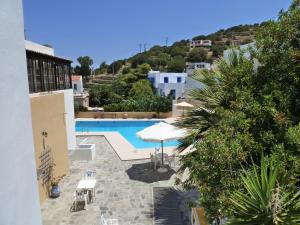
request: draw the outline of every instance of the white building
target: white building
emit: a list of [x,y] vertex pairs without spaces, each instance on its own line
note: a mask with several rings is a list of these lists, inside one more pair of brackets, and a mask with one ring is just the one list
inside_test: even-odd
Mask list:
[[231,54],[235,53],[238,54],[242,51],[243,51],[243,53],[244,57],[249,58],[250,58],[250,54],[249,49],[256,49],[255,42],[253,42],[248,44],[242,45],[236,48],[232,48],[228,49],[223,52],[223,56],[225,60],[228,60]]
[[79,104],[80,105],[85,107],[89,107],[89,94],[85,91],[83,87],[83,83],[82,76],[78,75],[73,75],[72,78],[72,85],[74,96],[74,102]]
[[173,96],[173,99],[176,99],[184,97],[185,85],[186,81],[187,73],[162,73],[159,71],[150,71],[148,74],[148,78],[157,91],[157,95],[158,94],[162,96],[166,96],[170,94]]
[[72,85],[74,94],[79,94],[83,93],[84,89],[83,90],[83,85],[82,76],[78,75],[72,75]]
[[207,62],[196,62],[194,63],[186,63],[186,71],[188,76],[190,76],[194,74],[194,71],[199,70],[205,69],[207,70],[211,70],[211,64]]
[[33,51],[44,54],[52,56],[54,56],[54,48],[52,46],[48,45],[42,45],[31,41],[25,40],[25,49],[28,50]]
[[210,40],[192,40],[190,43],[190,48],[191,50],[195,48],[202,47],[211,47],[212,45],[212,41]]
[[0,16],[0,50],[1,74],[0,102],[2,106],[0,113],[0,121],[2,128],[0,131],[1,155],[0,160],[0,174],[1,180],[0,197],[2,204],[0,212],[0,224],[7,225],[22,225],[26,224],[35,225],[40,225],[42,224],[35,160],[35,156],[32,125],[31,120],[30,104],[28,94],[29,91],[28,86],[24,37],[24,32],[22,6],[22,0],[0,0],[0,7],[1,11]]

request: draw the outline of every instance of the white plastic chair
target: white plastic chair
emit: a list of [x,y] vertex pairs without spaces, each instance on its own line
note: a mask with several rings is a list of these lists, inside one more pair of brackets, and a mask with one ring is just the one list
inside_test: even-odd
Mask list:
[[102,213],[100,220],[100,225],[119,225],[118,220],[119,219],[105,219],[104,215]]
[[91,170],[87,170],[84,175],[84,179],[95,179],[96,173],[95,171]]
[[175,158],[176,158],[175,154],[171,154],[173,155],[169,155],[165,157],[165,160],[170,167],[171,169],[172,167],[172,163],[175,168]]
[[72,211],[77,211],[78,208],[79,210],[79,204],[83,205],[84,210],[85,209],[87,204],[86,205],[86,201],[82,192],[75,191],[73,195],[74,198],[73,203],[71,209],[72,207]]

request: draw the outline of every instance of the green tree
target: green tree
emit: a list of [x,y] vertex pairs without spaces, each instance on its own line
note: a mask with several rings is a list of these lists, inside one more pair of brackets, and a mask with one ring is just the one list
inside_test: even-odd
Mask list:
[[113,62],[112,62],[107,69],[107,72],[111,74],[117,74],[123,66],[124,64],[125,66],[125,61],[123,60],[118,60]]
[[147,54],[141,53],[140,53],[136,55],[130,59],[130,60],[132,67],[133,68],[137,68],[137,66],[143,64],[143,63],[147,63],[149,62],[149,58],[145,55]]
[[102,106],[113,103],[117,103],[122,101],[122,97],[114,92],[112,89],[112,87],[108,85],[98,85],[91,87],[91,89],[89,90],[90,100],[90,105],[93,106]]
[[152,101],[151,111],[153,111],[157,113],[159,118],[159,113],[164,112],[168,112],[172,110],[172,100],[173,99],[162,96],[154,96],[153,100]]
[[169,72],[183,72],[185,68],[186,67],[184,58],[180,57],[181,56],[177,56],[173,58],[172,58],[168,64],[168,66],[167,67]]
[[74,72],[77,74],[82,75],[84,79],[88,79],[88,78],[91,74],[92,69],[91,67],[93,64],[93,60],[88,56],[81,56],[77,58],[77,60],[80,65],[75,67]]
[[188,55],[187,60],[189,62],[202,62],[207,60],[208,55],[208,51],[204,48],[195,48],[191,50]]
[[171,57],[173,57],[178,56],[185,57],[187,53],[186,48],[186,46],[182,47],[176,46],[172,48],[171,49],[170,53]]
[[122,74],[127,74],[132,72],[132,69],[128,66],[124,67],[122,70]]
[[222,56],[223,53],[225,49],[225,46],[217,44],[213,44],[212,48],[212,52],[213,52],[212,56],[217,58]]
[[213,72],[204,71],[195,77],[204,84],[204,89],[192,91],[191,96],[203,104],[189,114],[179,125],[188,129],[191,133],[182,143],[186,145],[194,143],[196,151],[183,157],[181,161],[182,165],[181,170],[188,168],[191,176],[183,183],[187,187],[195,186],[199,188],[201,205],[205,207],[210,220],[230,215],[230,209],[232,205],[230,198],[231,194],[242,188],[242,182],[238,175],[242,170],[251,168],[253,159],[255,164],[260,164],[262,154],[276,159],[276,163],[280,163],[289,170],[288,179],[299,183],[299,167],[300,163],[298,134],[300,118],[300,93],[299,89],[300,81],[300,47],[299,43],[300,11],[299,7],[295,7],[281,14],[278,20],[266,22],[256,35],[256,49],[249,50],[250,56],[245,59],[243,52],[239,54],[232,54],[228,60],[221,59]]
[[150,82],[147,80],[140,80],[133,84],[132,88],[129,93],[129,96],[135,99],[145,98],[149,97],[150,99],[153,95],[153,91]]
[[157,57],[157,63],[158,67],[156,68],[160,68],[166,66],[171,59],[171,57],[166,53],[160,53]]
[[296,191],[294,184],[292,187],[290,181],[286,179],[286,170],[284,175],[280,170],[279,164],[272,159],[269,163],[267,159],[263,158],[259,169],[254,165],[252,170],[248,171],[244,170],[242,177],[244,191],[239,191],[234,193],[231,198],[233,215],[230,219],[227,225],[250,225],[254,224],[265,225],[293,225],[300,224],[300,191]]
[[107,73],[107,68],[108,70],[109,64],[108,66],[104,60],[99,66],[99,68],[95,69],[95,73],[96,75],[100,74],[104,74]]
[[146,79],[148,75],[148,73],[151,69],[151,66],[149,64],[145,63],[142,64],[137,66],[137,68],[133,70],[133,74],[139,79]]

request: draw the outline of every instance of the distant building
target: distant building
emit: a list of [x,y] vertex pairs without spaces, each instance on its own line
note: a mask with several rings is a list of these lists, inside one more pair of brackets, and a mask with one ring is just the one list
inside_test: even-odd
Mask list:
[[254,48],[255,50],[255,43],[253,42],[248,44],[242,45],[238,47],[231,48],[224,51],[223,56],[226,60],[229,58],[232,53],[236,53],[238,54],[242,51],[244,52],[244,56],[247,58],[250,58],[250,55],[249,48]]
[[72,78],[72,84],[74,96],[74,102],[80,105],[85,107],[89,107],[89,94],[84,90],[83,85],[82,76],[78,75],[73,75]]
[[[230,54],[231,56],[234,52],[235,53],[238,55],[242,52],[244,57],[248,59],[252,58],[251,57],[250,49],[255,51],[257,49],[255,43],[256,42],[253,42],[248,44],[242,45],[238,47],[231,48],[224,51],[223,54],[224,59],[228,62],[230,58]],[[254,58],[253,61],[254,64],[253,65],[255,70],[257,69],[260,64],[257,59]]]
[[212,45],[212,41],[210,40],[193,40],[189,43],[190,47],[191,50],[195,48],[202,47],[209,47],[209,49]]
[[[25,41],[26,54],[27,60],[28,81],[30,96],[29,94],[31,109],[31,118],[34,142],[36,171],[39,190],[40,201],[41,203],[48,198],[51,185],[51,176],[58,177],[68,174],[69,170],[69,165],[68,150],[75,149],[76,145],[75,132],[74,107],[73,93],[71,79],[71,61],[54,55],[54,49],[49,46],[40,45],[36,43]],[[49,174],[52,169],[52,165],[56,165],[53,168],[53,175]]]
[[78,94],[83,93],[84,89],[83,90],[83,85],[82,76],[80,75],[72,75],[72,86],[74,94]]
[[186,72],[188,76],[189,76],[193,75],[196,70],[201,70],[205,69],[207,70],[211,70],[211,64],[207,62],[196,62],[194,63],[186,63]]
[[162,73],[159,71],[150,71],[148,74],[148,78],[149,80],[155,88],[157,92],[160,96],[165,96],[169,95],[169,94],[173,96],[173,99],[176,99],[184,97],[185,85],[187,74],[188,73]]

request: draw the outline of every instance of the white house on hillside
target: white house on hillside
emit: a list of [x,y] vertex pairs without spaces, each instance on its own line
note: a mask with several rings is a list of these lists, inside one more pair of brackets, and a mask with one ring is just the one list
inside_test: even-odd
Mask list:
[[162,96],[166,96],[170,94],[173,96],[173,99],[176,99],[184,97],[186,79],[187,75],[187,73],[162,73],[159,71],[150,71],[148,74],[148,78],[149,80],[155,88],[158,94]]
[[186,63],[186,71],[188,76],[189,76],[193,75],[195,70],[200,70],[204,69],[211,70],[211,64],[207,62],[197,62],[193,63]]
[[192,40],[190,43],[190,48],[191,50],[195,48],[202,47],[211,47],[212,45],[212,41],[210,40]]

